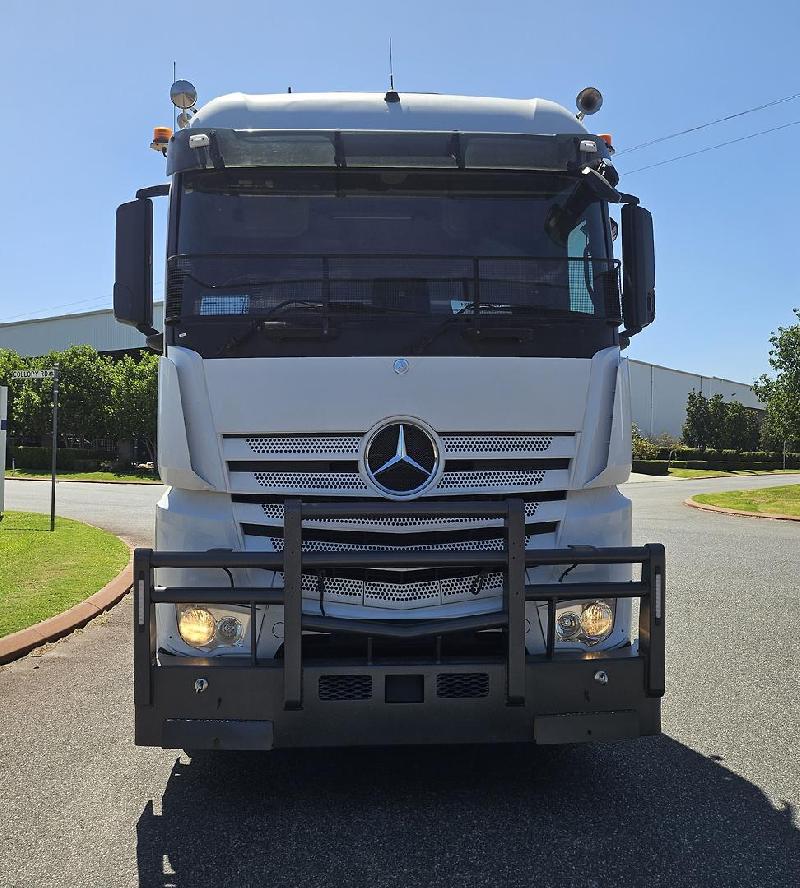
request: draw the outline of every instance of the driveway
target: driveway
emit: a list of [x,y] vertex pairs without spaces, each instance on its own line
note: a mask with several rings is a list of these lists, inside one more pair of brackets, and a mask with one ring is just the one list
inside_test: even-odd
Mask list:
[[[627,886],[797,886],[800,871],[798,711],[800,524],[737,518],[687,509],[681,500],[697,491],[793,483],[778,476],[700,481],[654,481],[625,486],[635,505],[635,542],[665,541],[668,553],[668,686],[662,737],[596,746],[351,750],[189,757],[175,752],[132,746],[130,601],[124,602],[80,632],[46,650],[0,669],[0,887],[45,886],[307,886],[311,888],[403,886]],[[62,510],[142,541],[159,490],[98,485],[77,494],[60,487]],[[35,508],[34,482],[12,482],[7,490],[8,508]]]

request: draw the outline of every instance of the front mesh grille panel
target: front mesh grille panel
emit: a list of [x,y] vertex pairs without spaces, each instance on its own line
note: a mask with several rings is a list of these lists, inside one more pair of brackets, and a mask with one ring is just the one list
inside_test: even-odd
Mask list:
[[[266,488],[287,489],[301,493],[305,491],[334,491],[363,492],[369,489],[359,474],[346,472],[266,472],[257,471],[252,474],[259,485]],[[537,486],[545,478],[545,470],[509,470],[468,471],[444,472],[439,482],[432,490],[443,493],[462,490],[502,488],[529,488]]]
[[357,473],[325,473],[305,472],[301,473],[287,472],[254,472],[254,477],[258,484],[267,488],[288,488],[299,491],[335,491],[339,490],[354,491],[366,491],[368,487]]
[[502,572],[489,572],[482,574],[432,579],[406,583],[366,580],[344,577],[327,577],[323,580],[315,574],[303,574],[301,580],[302,593],[304,598],[318,601],[322,590],[326,601],[382,607],[402,606],[417,607],[496,597],[502,594],[503,576]]
[[[454,525],[481,525],[486,523],[484,519],[476,519],[453,517],[426,518],[422,517],[404,517],[399,515],[381,518],[359,519],[327,519],[323,522],[308,521],[309,528],[323,524],[327,527],[340,527],[344,529],[356,529],[380,527],[415,529],[435,523],[436,527]],[[262,503],[261,507],[266,519],[283,524],[284,516],[284,506],[279,503]],[[529,521],[533,519],[539,506],[539,502],[525,502],[525,518]]]
[[318,688],[319,700],[326,701],[366,700],[372,698],[372,677],[368,675],[322,675],[319,679]]
[[479,698],[488,696],[489,690],[489,677],[487,673],[445,673],[437,675],[437,696],[441,698]]
[[[503,551],[505,543],[501,537],[495,539],[469,540],[438,543],[402,545],[365,544],[341,542],[325,540],[304,540],[302,546],[302,552],[372,552],[385,551],[408,552],[435,551]],[[267,537],[274,551],[282,552],[284,548],[284,537]],[[532,536],[525,536],[526,548],[530,543]]]
[[272,436],[250,437],[246,438],[247,444],[254,454],[280,454],[303,455],[330,454],[353,456],[358,454],[360,442],[360,436],[350,435],[348,436]]
[[489,470],[485,471],[444,472],[436,489],[442,492],[452,490],[491,487],[529,487],[539,485],[545,476],[545,470],[523,470],[519,471],[509,470],[496,471]]
[[553,441],[553,436],[507,435],[488,435],[484,436],[464,435],[442,435],[445,452],[450,454],[471,453],[500,454],[505,453],[526,453],[530,452],[543,453],[549,449]]

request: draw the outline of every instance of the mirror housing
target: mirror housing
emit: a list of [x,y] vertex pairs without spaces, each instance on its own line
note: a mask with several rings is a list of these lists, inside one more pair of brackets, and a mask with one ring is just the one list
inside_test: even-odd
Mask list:
[[116,212],[116,250],[115,281],[113,290],[114,316],[118,322],[133,326],[147,337],[158,333],[153,327],[153,283],[152,264],[153,242],[153,207],[151,199],[139,198],[133,201],[120,205]]
[[639,332],[655,320],[655,266],[653,224],[650,212],[642,207],[631,203],[623,204],[621,212],[622,230],[623,276],[623,317],[625,329],[620,338],[628,337]]

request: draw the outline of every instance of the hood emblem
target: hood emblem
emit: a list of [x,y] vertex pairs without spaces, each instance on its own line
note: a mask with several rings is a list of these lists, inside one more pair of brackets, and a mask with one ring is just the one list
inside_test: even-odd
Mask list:
[[394,498],[411,498],[417,496],[430,486],[437,477],[440,463],[439,450],[435,438],[423,427],[412,422],[396,421],[387,424],[376,430],[368,440],[364,453],[364,469],[371,483],[383,493]]
[[397,358],[393,363],[393,369],[395,373],[401,375],[406,373],[409,369],[410,364],[408,360],[404,358]]

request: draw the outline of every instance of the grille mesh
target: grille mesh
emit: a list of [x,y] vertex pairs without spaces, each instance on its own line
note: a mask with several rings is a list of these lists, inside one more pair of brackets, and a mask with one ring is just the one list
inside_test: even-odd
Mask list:
[[[461,600],[477,600],[502,595],[503,575],[500,571],[482,574],[427,580],[409,583],[396,583],[340,577],[327,577],[324,581],[324,597],[326,601],[382,607],[445,604]],[[303,574],[301,578],[302,593],[304,598],[318,600],[320,591],[320,580],[315,574]]]
[[444,472],[436,488],[441,491],[469,488],[498,487],[527,487],[539,485],[545,476],[545,470],[501,470],[497,471],[488,470],[484,471]]
[[[252,474],[259,485],[269,488],[290,488],[299,492],[308,490],[315,491],[334,490],[360,492],[367,490],[367,485],[357,473],[349,472],[263,472],[258,471]],[[540,484],[546,474],[545,470],[508,470],[445,472],[434,489],[442,492],[478,488],[514,487],[519,488],[529,488]]]
[[443,435],[442,439],[446,453],[453,454],[470,452],[491,454],[506,453],[534,452],[542,453],[548,450],[552,444],[553,436],[505,435],[488,435],[484,436],[470,435]]
[[[504,549],[504,542],[502,538],[470,541],[468,540],[439,543],[400,545],[364,544],[322,540],[303,540],[302,547],[302,552],[382,552],[386,551],[405,552],[440,551],[500,551]],[[275,551],[282,552],[284,548],[284,537],[267,537]],[[525,536],[526,548],[531,544],[532,536]]]
[[264,487],[287,488],[294,490],[334,490],[363,491],[367,490],[367,486],[357,473],[324,473],[304,472],[300,473],[290,472],[259,472],[253,473],[258,484]]
[[318,687],[319,699],[325,701],[362,700],[372,698],[372,677],[368,675],[322,675],[319,679]]
[[[306,522],[311,527],[324,523],[324,527],[335,526],[346,528],[384,527],[399,527],[413,529],[430,525],[441,526],[456,525],[481,525],[487,523],[485,519],[474,518],[443,517],[427,519],[423,517],[406,517],[399,515],[387,517],[368,519],[327,519],[323,522]],[[284,506],[279,503],[262,503],[261,507],[267,519],[282,523],[284,518]],[[533,519],[539,506],[539,502],[525,502],[525,516],[528,520]]]
[[488,696],[489,690],[489,676],[485,673],[445,673],[437,675],[437,696],[441,698],[479,698]]
[[254,454],[299,454],[306,455],[317,454],[358,455],[360,440],[359,436],[351,435],[349,436],[271,436],[247,437],[246,443]]

